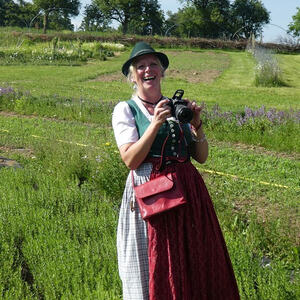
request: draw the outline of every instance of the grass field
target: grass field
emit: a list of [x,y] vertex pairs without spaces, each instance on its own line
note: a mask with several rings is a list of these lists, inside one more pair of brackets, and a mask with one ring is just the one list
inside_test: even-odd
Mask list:
[[[0,66],[0,156],[17,161],[21,167],[13,168],[0,168],[0,299],[121,299],[121,285],[117,270],[115,239],[119,205],[128,171],[119,158],[110,123],[113,106],[119,101],[128,99],[132,91],[120,74],[120,67],[129,54],[128,50],[119,52],[105,61],[91,59],[79,66],[18,63]],[[184,89],[186,97],[206,103],[205,128],[210,146],[210,157],[204,165],[196,164],[206,183],[214,203],[229,250],[242,299],[300,299],[299,258],[300,245],[299,224],[300,176],[299,114],[300,106],[300,56],[277,54],[286,87],[268,88],[254,86],[255,62],[251,54],[246,52],[194,49],[166,49],[171,64],[163,84],[164,95],[171,96],[178,87]]]

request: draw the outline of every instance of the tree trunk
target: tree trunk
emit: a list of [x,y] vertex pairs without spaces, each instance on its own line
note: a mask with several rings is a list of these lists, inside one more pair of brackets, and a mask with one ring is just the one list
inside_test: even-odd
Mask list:
[[47,30],[48,24],[48,12],[45,12],[43,22],[43,32],[45,35]]
[[123,23],[122,26],[122,33],[125,34],[127,33],[128,29],[128,23],[126,22],[127,23]]

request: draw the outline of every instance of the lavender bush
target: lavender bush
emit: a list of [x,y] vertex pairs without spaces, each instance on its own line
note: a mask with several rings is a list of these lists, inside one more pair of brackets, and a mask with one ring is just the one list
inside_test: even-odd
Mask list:
[[273,108],[267,109],[263,106],[253,109],[249,107],[245,107],[243,111],[239,112],[235,112],[229,111],[222,112],[219,105],[214,105],[211,111],[204,109],[203,113],[207,123],[216,123],[223,122],[232,123],[240,126],[252,124],[256,122],[266,122],[270,125],[281,125],[291,121],[300,124],[300,111],[293,110],[291,109],[287,111],[280,111]]
[[292,110],[280,111],[273,108],[267,109],[263,106],[254,109],[246,106],[243,111],[236,112],[230,111],[221,112],[220,106],[216,105],[210,110],[205,109],[203,112],[203,120],[205,124],[205,129],[210,137],[217,140],[257,145],[273,150],[288,152],[300,152],[300,141],[299,137],[300,125],[300,111]]
[[15,91],[12,87],[0,87],[0,97],[3,96],[15,96],[16,92]]
[[[211,138],[231,142],[241,142],[249,144],[259,145],[269,149],[280,151],[295,152],[300,152],[300,139],[298,138],[300,129],[300,110],[290,110],[282,111],[272,108],[267,109],[263,106],[256,108],[245,107],[242,111],[222,111],[219,105],[216,105],[210,109],[204,108],[202,116],[205,126],[205,130]],[[74,120],[82,122],[91,122],[106,127],[111,126],[111,115],[113,108],[117,101],[107,102],[100,99],[97,101],[81,98],[78,99],[61,97],[56,95],[51,96],[37,97],[33,96],[29,93],[26,94],[15,91],[12,87],[0,87],[0,110],[14,111],[20,114],[35,115],[67,120]]]

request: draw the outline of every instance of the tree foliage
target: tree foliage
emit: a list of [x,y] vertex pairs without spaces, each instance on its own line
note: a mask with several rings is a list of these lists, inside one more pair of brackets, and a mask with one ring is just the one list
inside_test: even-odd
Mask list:
[[296,37],[300,37],[300,7],[297,7],[297,11],[295,15],[291,18],[293,18],[293,22],[289,24],[289,32],[293,34]]
[[114,20],[120,23],[123,34],[130,33],[144,34],[155,33],[160,33],[163,22],[163,13],[161,10],[157,0],[95,0],[92,2],[97,5],[100,11],[105,15],[107,19]]
[[70,19],[68,19],[72,16],[75,16],[79,14],[80,2],[79,0],[33,0],[34,5],[36,6],[38,10],[42,12],[44,17],[43,22],[43,29],[45,34],[48,28],[49,24],[49,17],[53,16],[57,19],[64,19],[64,23],[67,24],[71,24]]
[[261,31],[263,26],[269,22],[269,13],[262,4],[260,0],[236,0],[231,4],[229,0],[182,0],[181,2],[186,4],[183,10],[178,11],[180,23],[178,25],[182,34],[189,36],[198,36],[210,38],[220,38],[225,37],[229,38],[234,36],[236,38],[249,38],[253,33],[256,37]]
[[92,1],[97,5],[100,11],[109,19],[117,21],[121,24],[123,33],[127,33],[130,22],[135,19],[140,17],[141,11],[141,1],[137,0],[130,1],[118,0],[96,0]]
[[263,25],[269,23],[270,19],[269,13],[264,6],[261,1],[257,0],[235,0],[232,6],[231,13],[231,18],[232,29],[233,35],[238,34],[239,37],[249,38],[252,34],[257,37],[259,33],[261,33]]
[[24,1],[18,1],[19,3],[14,2],[16,1],[10,0],[0,0],[0,26],[10,26],[25,27],[29,27],[30,22],[31,20],[36,14],[37,13],[34,7],[31,3],[27,3]]
[[[225,38],[249,38],[253,33],[256,37],[261,31],[263,25],[269,23],[269,13],[262,4],[260,0],[180,0],[185,5],[175,13],[167,12],[166,20],[158,0],[92,0],[91,4],[85,6],[84,17],[80,29],[91,31],[104,31],[109,29],[113,21],[120,24],[119,28],[124,34],[128,33],[144,35],[154,34],[184,37]],[[21,0],[16,1],[10,0],[0,0],[0,26],[11,26],[28,27],[33,25],[43,28],[45,33],[47,29],[67,29],[74,30],[70,18],[79,14],[80,0],[35,0],[31,3]],[[290,24],[290,31],[295,35],[300,35],[299,16],[299,7],[298,12],[293,18],[294,22]]]
[[160,7],[160,6],[157,0],[147,0],[149,1],[144,1],[144,3],[142,13],[142,19],[143,29],[142,34],[161,34],[162,36],[162,31],[164,20],[164,14]]
[[104,31],[109,28],[109,25],[111,22],[98,7],[95,3],[91,3],[93,4],[87,5],[85,6],[84,13],[83,12],[84,17],[82,22],[80,26],[80,29],[86,31]]
[[181,31],[184,35],[191,36],[197,36],[209,38],[213,38],[224,37],[228,35],[228,22],[230,10],[230,0],[186,0],[182,3],[187,3],[184,9],[179,11],[180,16],[179,16]]

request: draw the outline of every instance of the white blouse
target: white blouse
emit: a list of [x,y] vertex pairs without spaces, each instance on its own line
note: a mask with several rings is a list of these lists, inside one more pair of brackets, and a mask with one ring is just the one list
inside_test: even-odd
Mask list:
[[[135,120],[130,108],[127,102],[123,101],[117,104],[114,109],[112,117],[112,124],[116,141],[119,148],[123,145],[128,143],[135,142],[139,139],[138,132],[135,124]],[[132,99],[136,102],[138,106],[151,123],[153,115],[151,115],[145,107],[140,99],[136,95]]]

